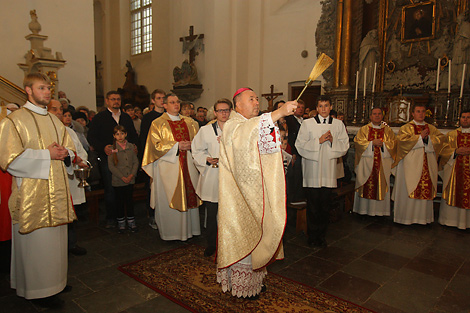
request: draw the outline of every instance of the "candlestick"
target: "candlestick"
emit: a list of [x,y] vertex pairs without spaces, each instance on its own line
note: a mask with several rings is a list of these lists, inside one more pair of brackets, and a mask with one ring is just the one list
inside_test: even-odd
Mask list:
[[467,64],[464,64],[462,74],[461,84],[460,93],[460,98],[464,97],[463,96],[464,83],[465,79],[466,65]]
[[437,127],[438,127],[437,118],[438,102],[438,93],[436,89],[435,96],[435,103],[433,116],[434,118],[433,125]]
[[450,95],[451,89],[451,60],[449,60],[449,68],[448,83],[448,92]]
[[462,110],[462,100],[463,100],[461,96],[458,100],[458,113],[457,120],[455,124],[456,127],[459,127],[460,125],[460,117]]
[[360,122],[361,124],[365,124],[366,119],[365,115],[366,107],[366,96],[364,93],[362,108],[362,117]]
[[364,68],[364,85],[363,96],[366,97],[366,92],[367,76],[367,68]]
[[358,101],[356,96],[356,99],[354,101],[354,114],[352,123],[355,124],[357,124],[357,117]]
[[438,61],[437,70],[436,87],[436,91],[440,90],[439,89],[439,84],[440,68],[440,63],[441,59],[439,57]]
[[443,126],[448,127],[446,126],[450,126],[449,120],[448,120],[450,104],[451,100],[451,94],[452,93],[448,92],[447,97],[447,102],[445,118],[443,125]]
[[377,62],[375,62],[374,65],[373,83],[372,88],[372,93],[376,92],[375,91],[376,77],[377,66]]
[[359,71],[357,71],[356,74],[356,79],[355,94],[355,100],[357,100],[358,96],[358,91],[359,75]]

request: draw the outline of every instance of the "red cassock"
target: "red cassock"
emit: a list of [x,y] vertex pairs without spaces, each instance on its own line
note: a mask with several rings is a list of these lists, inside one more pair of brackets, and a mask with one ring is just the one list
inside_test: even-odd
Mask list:
[[11,219],[9,210],[8,206],[8,202],[11,192],[12,176],[8,173],[0,170],[0,193],[1,197],[0,210],[0,241],[11,240]]

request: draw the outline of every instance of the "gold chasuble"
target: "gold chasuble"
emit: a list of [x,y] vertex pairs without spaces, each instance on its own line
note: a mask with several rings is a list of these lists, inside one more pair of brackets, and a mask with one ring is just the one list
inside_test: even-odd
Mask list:
[[286,202],[285,179],[281,151],[265,154],[260,154],[259,142],[260,138],[260,119],[264,116],[245,119],[241,114],[234,114],[225,124],[220,143],[219,166],[218,248],[217,257],[218,269],[224,269],[238,262],[251,254],[252,268],[256,270],[263,268],[271,261],[283,258],[282,238],[286,223]]
[[[456,155],[455,160],[453,164],[449,175],[444,175],[444,179],[443,198],[449,206],[457,207],[463,209],[470,209],[470,155]],[[470,147],[470,133],[462,133],[461,128],[449,132],[447,135],[448,143],[441,154],[441,159],[440,163],[443,167],[454,154],[455,150],[460,147]]]
[[[142,166],[143,167],[156,161],[163,156],[176,144],[181,141],[192,141],[198,130],[197,125],[193,119],[180,115],[180,121],[172,121],[166,112],[161,117],[154,120],[150,128],[143,157]],[[203,203],[196,194],[195,189],[191,181],[188,165],[188,158],[187,151],[180,151],[178,156],[180,165],[176,188],[171,199],[168,199],[170,208],[185,212],[189,209],[198,207]]]
[[[9,200],[9,207],[13,224],[19,224],[19,233],[26,234],[40,228],[52,227],[72,222],[76,217],[72,204],[69,187],[67,172],[63,161],[59,160],[51,160],[51,166],[48,179],[22,178],[20,189],[15,179],[12,184],[12,193]],[[45,149],[54,142],[64,146],[69,149],[75,151],[75,147],[62,122],[55,116],[50,114],[44,115],[38,114],[26,108],[22,108],[10,114],[0,122],[0,144],[2,148],[0,155],[0,166],[2,170],[6,171],[12,162],[27,149],[40,150]]]
[[[390,177],[390,162],[387,167],[388,171],[385,174],[381,151],[380,147],[375,146],[373,149],[373,160],[369,175],[365,183],[361,182],[366,178],[357,179],[356,190],[361,198],[384,201],[385,195],[388,191],[388,186],[386,176]],[[381,128],[374,128],[370,122],[369,124],[362,127],[358,132],[354,140],[355,142],[355,168],[359,165],[362,156],[372,140],[377,139],[382,139],[384,146],[389,152],[393,159],[396,153],[396,137],[391,128],[382,123]],[[357,173],[358,177],[363,176],[362,173]]]
[[[425,200],[431,200],[436,196],[437,190],[437,161],[436,157],[440,152],[444,145],[445,140],[445,136],[437,130],[437,128],[430,124],[420,125],[416,125],[413,121],[401,127],[398,136],[397,156],[393,165],[394,168],[401,160],[405,158],[405,168],[406,176],[405,178],[407,186],[409,198]],[[425,148],[412,150],[417,143],[424,129],[429,129],[430,133],[428,137],[428,145],[432,144],[434,150],[434,154],[430,153],[425,153]],[[413,158],[406,159],[405,156],[413,154]],[[421,172],[415,172],[421,168]]]

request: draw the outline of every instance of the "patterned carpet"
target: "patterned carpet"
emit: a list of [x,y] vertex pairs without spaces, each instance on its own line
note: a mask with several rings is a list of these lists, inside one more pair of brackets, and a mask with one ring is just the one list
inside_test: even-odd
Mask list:
[[189,310],[193,312],[323,312],[357,312],[363,313],[371,311],[344,300],[330,295],[275,274],[269,273],[265,281],[268,290],[261,294],[259,300],[253,301],[236,298],[227,293],[221,291],[220,285],[216,283],[216,266],[212,258],[203,257],[204,248],[194,245],[189,245],[184,247],[159,254],[119,267],[119,270]]

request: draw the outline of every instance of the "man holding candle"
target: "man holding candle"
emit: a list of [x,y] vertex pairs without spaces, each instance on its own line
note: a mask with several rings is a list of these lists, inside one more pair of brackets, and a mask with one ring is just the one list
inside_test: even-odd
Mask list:
[[313,118],[304,121],[301,125],[295,146],[303,159],[302,167],[303,173],[303,187],[306,187],[307,205],[307,222],[308,244],[317,247],[325,247],[327,244],[325,238],[329,221],[329,213],[332,201],[332,190],[337,187],[337,159],[346,154],[349,148],[349,138],[343,122],[330,116],[331,106],[331,101],[329,97],[325,96],[320,96],[317,100],[317,110],[319,114]]
[[464,110],[461,115],[460,120],[461,127],[455,130],[451,131],[447,134],[447,143],[441,154],[440,164],[441,174],[443,181],[443,193],[440,208],[439,223],[443,225],[465,229],[470,228],[470,199],[468,195],[470,192],[470,110]]
[[373,108],[370,117],[371,122],[360,129],[354,139],[355,145],[355,156],[356,190],[353,211],[362,215],[379,216],[390,216],[390,181],[391,168],[396,152],[396,136],[388,125],[382,122],[383,118],[383,114],[381,108]]
[[442,148],[446,138],[435,127],[425,122],[426,107],[421,104],[415,104],[412,109],[413,121],[406,124],[401,127],[398,134],[397,155],[394,163],[392,167],[396,177],[392,197],[394,201],[394,222],[407,225],[415,223],[424,224],[430,223],[434,221],[433,212],[433,200],[436,195],[437,189],[437,158]]

